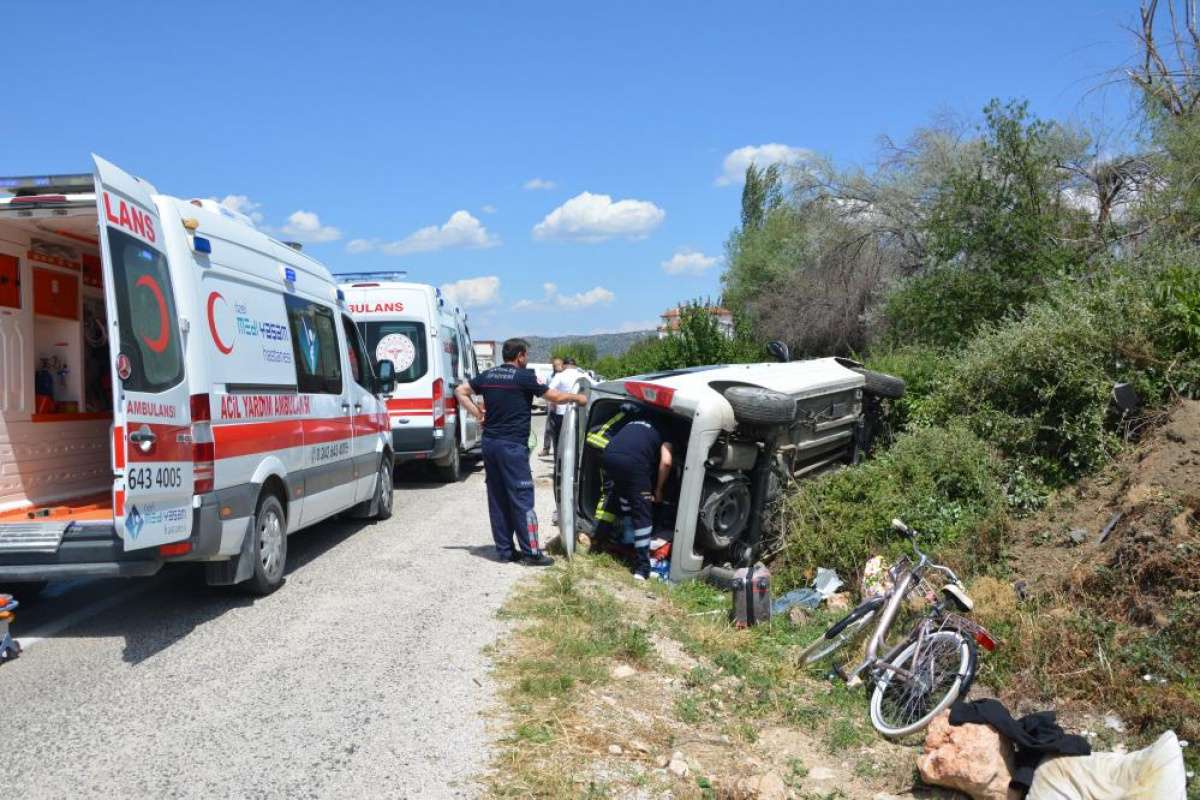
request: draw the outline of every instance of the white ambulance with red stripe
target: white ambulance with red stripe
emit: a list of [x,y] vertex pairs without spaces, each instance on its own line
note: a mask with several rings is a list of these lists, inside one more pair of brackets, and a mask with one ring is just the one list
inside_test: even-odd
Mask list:
[[384,519],[392,513],[392,457],[386,410],[379,394],[390,389],[391,366],[370,359],[330,273],[315,260],[257,230],[249,220],[208,200],[182,200],[158,194],[151,185],[94,156],[94,174],[0,179],[0,237],[0,589],[20,589],[53,579],[80,576],[142,576],[156,573],[167,560],[203,562],[211,585],[242,583],[263,594],[283,583],[289,534],[342,512]]
[[386,399],[395,461],[427,461],[438,478],[449,483],[459,479],[463,457],[478,452],[483,430],[470,414],[460,410],[454,395],[455,387],[480,373],[465,314],[432,285],[404,281],[405,272],[368,272],[338,275],[350,311],[373,358],[391,360],[395,369],[395,388]]

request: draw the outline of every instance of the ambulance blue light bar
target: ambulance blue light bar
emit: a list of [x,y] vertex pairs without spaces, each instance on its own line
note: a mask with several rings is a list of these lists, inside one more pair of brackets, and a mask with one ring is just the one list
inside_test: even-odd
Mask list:
[[90,174],[66,174],[62,175],[47,175],[0,177],[0,191],[15,195],[48,193],[48,190],[57,190],[61,193],[67,194],[88,193],[95,191],[94,177]]
[[285,267],[284,272],[284,277],[286,282],[290,283],[294,283],[296,279],[296,272],[294,268],[290,267]]
[[211,242],[207,238],[196,236],[193,239],[193,246],[195,251],[199,253],[211,254],[212,250]]

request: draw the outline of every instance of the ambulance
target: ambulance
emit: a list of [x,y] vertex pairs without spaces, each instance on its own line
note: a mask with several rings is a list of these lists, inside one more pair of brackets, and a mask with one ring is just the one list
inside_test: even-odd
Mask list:
[[381,394],[391,390],[392,365],[371,360],[330,273],[320,263],[256,229],[248,219],[209,200],[184,200],[159,194],[151,185],[94,156],[94,174],[1,178],[0,192],[0,588],[29,592],[43,581],[80,576],[149,576],[171,560],[203,563],[210,585],[242,584],[263,595],[284,582],[288,535],[342,512],[378,519],[390,517],[393,497],[391,443]]
[[483,427],[457,404],[454,388],[479,374],[478,360],[465,315],[448,301],[439,288],[424,283],[406,282],[404,272],[362,272],[338,274],[348,307],[373,358],[392,362],[395,369],[395,388],[386,398],[392,449],[397,463],[419,461],[428,463],[437,479],[447,483],[460,479],[463,458],[479,453]]

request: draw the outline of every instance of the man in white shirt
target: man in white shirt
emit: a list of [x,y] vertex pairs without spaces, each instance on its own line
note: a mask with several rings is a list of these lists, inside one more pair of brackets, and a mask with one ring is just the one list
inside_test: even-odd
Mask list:
[[[541,455],[548,456],[552,446],[557,451],[557,441],[561,428],[563,417],[569,408],[567,403],[561,404],[549,404],[547,412],[547,426],[544,445]],[[550,389],[571,392],[575,383],[582,374],[573,357],[566,357],[563,362],[563,369],[555,374],[549,382]]]

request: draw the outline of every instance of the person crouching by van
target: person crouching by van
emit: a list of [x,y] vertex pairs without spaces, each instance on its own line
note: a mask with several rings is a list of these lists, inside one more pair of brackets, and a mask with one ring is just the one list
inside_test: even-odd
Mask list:
[[663,502],[663,492],[672,467],[672,445],[664,440],[660,431],[647,419],[639,417],[631,420],[618,430],[603,451],[601,462],[611,491],[610,506],[615,503],[616,512],[633,522],[635,555],[634,579],[647,580],[651,569],[649,553],[654,521],[654,504]]
[[[456,387],[455,394],[460,404],[483,426],[482,445],[491,526],[498,559],[505,561],[515,561],[534,566],[548,566],[554,561],[543,554],[539,539],[529,447],[532,403],[534,396],[543,396],[548,403],[567,403],[586,404],[585,396],[556,391],[539,382],[533,371],[526,368],[528,361],[528,343],[520,339],[508,339],[502,346],[503,364],[486,371]],[[474,402],[473,395],[481,395],[484,401],[484,410]],[[518,545],[514,550],[514,535]]]

